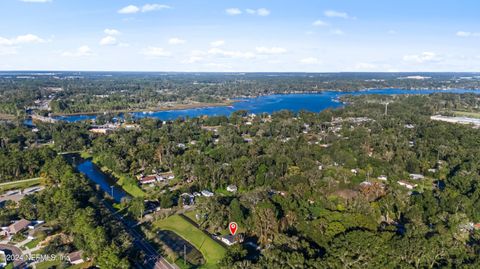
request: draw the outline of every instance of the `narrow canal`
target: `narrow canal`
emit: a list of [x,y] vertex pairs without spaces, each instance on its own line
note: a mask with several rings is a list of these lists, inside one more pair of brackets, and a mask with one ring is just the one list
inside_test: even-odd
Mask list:
[[91,159],[83,159],[80,155],[75,153],[76,154],[69,154],[63,155],[69,162],[73,164],[76,170],[81,173],[95,185],[97,186],[109,196],[113,198],[116,203],[120,202],[124,199],[129,199],[130,197],[120,186],[115,183],[115,180],[105,173],[93,163]]

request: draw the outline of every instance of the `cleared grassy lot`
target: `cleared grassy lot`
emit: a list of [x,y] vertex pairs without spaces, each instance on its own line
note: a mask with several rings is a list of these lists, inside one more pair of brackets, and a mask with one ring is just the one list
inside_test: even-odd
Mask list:
[[476,118],[480,118],[480,113],[478,112],[474,112],[458,111],[454,111],[454,115],[457,116],[465,117]]
[[168,230],[174,232],[189,242],[199,250],[205,258],[206,262],[203,266],[205,268],[218,268],[218,264],[220,260],[224,257],[226,253],[226,249],[222,245],[218,243],[209,236],[189,222],[186,218],[180,215],[174,215],[165,219],[154,222],[155,229],[159,229]]
[[[138,186],[136,180],[129,177],[129,176],[121,174],[118,174],[112,171],[106,167],[104,166],[100,167],[100,169],[105,173],[112,176],[115,179],[119,179],[115,182],[122,187],[122,189],[130,195],[134,197],[143,197],[145,196],[145,192]],[[97,163],[93,162],[97,165]]]
[[30,179],[22,180],[12,182],[2,183],[0,185],[0,192],[2,192],[14,189],[23,189],[28,188],[33,186],[38,185],[41,183],[41,178],[34,178]]

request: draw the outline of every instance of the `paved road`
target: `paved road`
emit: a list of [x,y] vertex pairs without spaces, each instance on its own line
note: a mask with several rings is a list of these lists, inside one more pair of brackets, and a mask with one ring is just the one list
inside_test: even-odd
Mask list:
[[[18,247],[11,245],[4,244],[0,244],[0,250],[1,250],[5,251],[7,256],[11,255],[15,257],[15,259],[13,259],[14,268],[26,268],[26,264],[24,260],[23,261],[23,256],[22,252]],[[10,259],[7,261],[11,262],[12,260]]]
[[27,195],[33,194],[40,191],[44,189],[44,187],[42,186],[35,186],[37,187],[32,187],[21,190],[22,189],[13,190],[9,191],[2,195],[0,195],[0,203],[8,200],[18,202],[24,198]]
[[133,244],[139,249],[143,251],[147,254],[147,258],[143,265],[145,268],[160,269],[178,269],[179,267],[174,264],[171,264],[163,258],[151,244],[147,242],[141,234],[139,234],[133,227],[138,223],[129,223],[125,220],[118,214],[116,214],[116,209],[111,206],[108,202],[104,201],[104,203],[107,208],[124,226],[129,234],[134,238]]

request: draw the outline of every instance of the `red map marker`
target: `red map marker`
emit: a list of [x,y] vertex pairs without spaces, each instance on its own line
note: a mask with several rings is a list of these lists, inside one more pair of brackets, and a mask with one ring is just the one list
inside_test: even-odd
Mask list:
[[229,228],[231,235],[235,235],[236,232],[238,227],[237,223],[233,222],[232,221],[229,225]]

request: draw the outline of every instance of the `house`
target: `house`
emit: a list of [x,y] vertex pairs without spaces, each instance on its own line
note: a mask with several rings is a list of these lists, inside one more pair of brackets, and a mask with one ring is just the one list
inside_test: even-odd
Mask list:
[[227,245],[230,246],[234,245],[234,244],[243,242],[243,236],[239,235],[235,235],[228,234],[228,235],[222,236],[221,235],[220,240]]
[[428,172],[432,173],[436,173],[437,171],[437,169],[431,168],[427,170],[429,171]]
[[37,228],[43,224],[45,222],[41,220],[36,220],[38,221],[33,221],[28,225],[28,229],[33,230]]
[[387,176],[383,175],[381,175],[376,178],[383,181],[385,181],[387,180]]
[[183,193],[179,196],[182,198],[182,203],[184,207],[194,206],[194,200],[195,196],[189,193]]
[[193,193],[194,197],[198,197],[202,196],[202,194],[198,192],[195,192]]
[[82,258],[83,252],[84,251],[76,251],[71,253],[67,256],[70,263],[70,264],[75,265],[80,264],[85,262],[86,261]]
[[372,184],[372,183],[368,181],[364,181],[360,183],[360,186],[363,187],[371,186]]
[[244,142],[248,143],[252,143],[253,141],[253,139],[251,138],[244,138]]
[[145,185],[143,184],[148,184],[155,183],[157,180],[157,176],[155,175],[150,175],[146,176],[140,177],[140,179],[138,180],[140,184]]
[[160,181],[164,181],[171,180],[175,178],[174,174],[172,172],[168,172],[166,173],[161,173],[163,174],[159,175],[158,180]]
[[350,169],[351,173],[356,174],[358,173],[358,170],[356,169],[351,169],[351,171]]
[[227,187],[227,191],[234,193],[237,192],[237,186],[235,185],[228,185]]
[[206,197],[210,197],[214,196],[214,193],[211,192],[207,190],[203,190],[202,192],[201,190],[201,194]]
[[411,174],[409,175],[412,180],[420,180],[424,179],[424,176],[420,174]]
[[418,186],[416,185],[418,184],[413,184],[406,181],[397,181],[398,184],[407,188],[407,189],[411,189],[410,190]]
[[178,143],[177,146],[178,148],[185,149],[186,147],[187,146],[183,143]]
[[8,232],[11,234],[15,234],[24,230],[26,230],[31,223],[32,222],[25,219],[21,219],[21,220],[15,222],[9,226],[8,227]]
[[93,128],[89,130],[91,132],[97,134],[108,134],[112,132],[113,132],[113,130],[108,128]]

